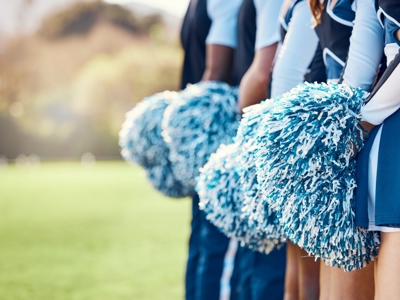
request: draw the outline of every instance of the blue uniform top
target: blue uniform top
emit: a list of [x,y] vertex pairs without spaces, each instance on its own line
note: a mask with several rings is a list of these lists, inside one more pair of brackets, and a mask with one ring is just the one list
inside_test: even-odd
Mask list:
[[[400,194],[400,158],[398,154],[400,150],[398,131],[400,127],[400,100],[399,96],[400,64],[400,44],[395,34],[400,28],[400,2],[396,0],[380,0],[378,14],[379,20],[384,28],[384,34],[382,39],[385,43],[385,51],[388,61],[388,68],[383,75],[368,98],[366,105],[362,107],[361,112],[364,119],[370,123],[378,125],[371,133],[362,150],[357,157],[357,179],[356,202],[356,225],[368,228],[369,224],[368,201],[369,164],[370,152],[378,132],[381,131],[377,161],[375,199],[375,226],[400,227],[400,203],[398,198]],[[383,128],[378,124],[384,123]]]
[[354,0],[338,0],[335,6],[331,9],[331,0],[324,0],[324,9],[321,16],[321,23],[317,25],[315,29],[317,33],[323,53],[324,62],[326,67],[327,77],[328,81],[337,81],[339,79],[344,67],[350,45],[350,39],[353,27],[353,22],[355,18],[355,13],[352,7]]

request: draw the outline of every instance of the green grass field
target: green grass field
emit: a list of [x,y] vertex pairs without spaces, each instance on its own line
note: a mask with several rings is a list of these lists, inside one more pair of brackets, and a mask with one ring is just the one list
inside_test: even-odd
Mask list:
[[169,199],[152,190],[145,178],[144,172],[123,162],[102,162],[91,168],[84,168],[78,163],[44,163],[36,169],[9,167],[5,170],[0,170],[0,300],[121,300],[127,299],[154,300],[182,299],[184,292],[183,283],[190,214],[190,201]]

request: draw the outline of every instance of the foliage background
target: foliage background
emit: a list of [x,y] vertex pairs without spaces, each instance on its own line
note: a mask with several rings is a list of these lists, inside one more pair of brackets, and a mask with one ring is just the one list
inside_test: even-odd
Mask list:
[[42,158],[80,158],[83,153],[90,152],[99,158],[119,158],[119,148],[117,144],[117,135],[125,113],[144,97],[168,89],[176,90],[178,86],[182,56],[177,32],[171,32],[163,22],[162,16],[158,14],[140,16],[121,6],[108,4],[97,0],[76,3],[47,17],[37,32],[31,35],[20,35],[8,40],[0,51],[0,155],[9,159],[14,159],[22,154],[26,155],[35,154]]

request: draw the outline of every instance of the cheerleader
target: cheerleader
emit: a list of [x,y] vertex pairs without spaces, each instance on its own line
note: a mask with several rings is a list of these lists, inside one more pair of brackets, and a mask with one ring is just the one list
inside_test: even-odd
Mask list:
[[[358,0],[352,1],[338,0],[334,1],[328,0],[322,3],[318,0],[309,0],[310,6],[317,24],[316,28],[327,69],[328,81],[334,82],[338,80],[342,72],[342,82],[354,87],[361,87],[367,90],[371,88],[382,54],[381,49],[382,45],[381,38],[382,31],[375,15],[375,4],[373,0]],[[361,270],[346,273],[337,267],[330,268],[321,262],[321,299],[372,299],[374,293],[373,264]]]
[[358,156],[357,174],[358,178],[356,216],[357,225],[376,231],[381,231],[381,245],[378,258],[375,264],[375,299],[397,299],[400,294],[400,281],[398,275],[400,271],[400,256],[398,250],[400,246],[400,204],[396,198],[400,193],[400,186],[398,180],[400,173],[400,162],[398,154],[400,143],[397,132],[400,124],[400,71],[400,3],[396,0],[380,0],[378,14],[379,20],[384,28],[385,55],[386,55],[388,68],[374,89],[366,103],[361,110],[363,120],[361,124],[369,132],[369,137],[363,149]]
[[[288,91],[299,83],[304,81],[308,69],[313,58],[315,58],[312,64],[314,72],[311,72],[308,76],[308,80],[317,81],[325,81],[325,71],[320,54],[315,56],[318,40],[314,31],[311,27],[311,15],[306,1],[290,0],[284,3],[281,13],[280,21],[283,44],[277,58],[273,73],[272,88],[271,95],[275,97],[283,93]],[[299,268],[301,272],[298,277],[298,260],[299,256],[305,256],[306,252],[302,252],[290,243],[288,246],[286,270],[285,289],[285,299],[317,299],[319,292],[318,276],[319,274],[319,264],[310,259],[300,260],[302,263]],[[268,67],[271,63],[268,59],[272,58],[267,53],[264,53],[265,58],[261,57],[258,61],[254,60],[253,64],[241,84],[242,89],[242,107],[256,103],[265,95],[270,73]],[[250,91],[245,93],[247,87]],[[247,83],[253,83],[253,85]]]
[[[232,69],[233,57],[237,42],[236,30],[237,26],[237,16],[242,0],[234,0],[227,2],[223,0],[191,0],[182,26],[181,35],[182,44],[185,54],[182,72],[181,89],[185,88],[188,83],[196,83],[202,80],[214,80],[232,83],[233,78]],[[229,247],[229,239],[222,234],[210,223],[206,219],[204,213],[198,209],[198,195],[192,198],[192,215],[190,240],[185,282],[185,299],[208,300],[220,298],[222,278],[224,271],[224,260],[226,256],[232,254]],[[235,241],[232,245],[234,254]]]
[[[314,31],[311,27],[311,15],[306,1],[290,0],[284,3],[280,15],[281,39],[284,40],[274,68],[272,86],[272,94],[276,96],[288,91],[299,83],[304,81],[304,77],[316,51],[318,40]],[[264,47],[256,47],[255,58],[240,84],[240,96],[239,100],[241,108],[246,107],[259,102],[267,97],[268,85],[270,81],[271,69],[278,43],[270,43],[264,42]],[[319,265],[312,260],[308,260],[315,269],[308,267],[306,271],[302,272],[303,276],[300,276],[300,289],[298,284],[297,259],[297,248],[293,259],[291,259],[291,253],[288,247],[286,270],[285,289],[285,299],[307,299],[318,298],[318,283]],[[254,252],[247,253],[256,261],[253,269],[259,274],[267,274],[267,270],[272,269],[271,256],[280,251],[275,251],[267,256]],[[263,36],[270,39],[278,34],[278,30],[273,36],[262,34],[267,33],[264,26],[262,31],[258,25],[257,36],[260,46]],[[312,81],[321,81],[325,78],[323,70],[322,79],[317,77],[321,72],[312,74]],[[239,254],[247,251],[243,248],[239,248]],[[304,270],[305,263],[300,269]],[[320,67],[314,70],[324,69]]]
[[[318,38],[312,27],[311,16],[310,10],[307,1],[291,0],[286,2],[282,9],[280,20],[281,28],[281,32],[283,43],[276,60],[272,74],[271,97],[274,98],[287,92],[298,84],[306,80],[312,82],[322,82],[326,81],[325,68],[322,59],[322,53],[318,45]],[[308,256],[306,252],[290,242],[287,245],[287,263],[285,281],[285,299],[318,299],[319,295],[319,263],[312,257]]]
[[[271,67],[280,38],[278,20],[279,13],[283,0],[244,0],[239,14],[238,33],[238,45],[235,55],[234,68],[235,84],[240,84],[240,93],[239,100],[242,109],[244,101],[251,103],[257,103],[266,98]],[[231,299],[253,300],[260,299],[284,299],[285,254],[285,249],[274,250],[268,255],[251,250],[246,247],[239,247],[235,260],[233,279],[237,281]]]

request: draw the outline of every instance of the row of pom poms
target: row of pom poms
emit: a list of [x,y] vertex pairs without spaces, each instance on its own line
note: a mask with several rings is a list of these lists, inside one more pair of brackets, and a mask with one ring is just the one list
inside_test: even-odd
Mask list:
[[[198,190],[201,200],[200,204],[210,220],[222,231],[229,236],[234,236],[254,249],[269,252],[275,246],[270,242],[274,240],[277,245],[283,240],[282,230],[288,238],[315,257],[323,259],[325,263],[332,266],[336,265],[348,271],[362,268],[377,257],[380,240],[379,234],[356,227],[354,212],[355,166],[354,153],[362,148],[362,134],[358,126],[359,118],[357,114],[367,95],[362,89],[353,89],[345,85],[307,84],[299,86],[275,101],[268,101],[250,108],[246,111],[239,128],[235,143],[227,146],[223,145],[211,158],[207,165],[202,168],[198,186]],[[265,230],[273,227],[273,231]]]
[[179,92],[166,91],[146,98],[135,106],[131,111],[126,114],[126,119],[119,134],[119,142],[122,157],[126,160],[137,164],[145,168],[147,176],[152,186],[165,195],[175,198],[179,198],[194,195],[195,178],[199,173],[199,168],[205,164],[211,153],[215,151],[221,142],[229,142],[235,134],[240,116],[237,107],[237,89],[224,83],[209,81],[191,85]]
[[[201,204],[209,219],[228,235],[238,237],[242,242],[257,250],[268,252],[283,241],[282,229],[288,237],[315,257],[321,257],[328,265],[336,265],[349,271],[361,268],[378,254],[379,235],[355,227],[353,191],[355,186],[354,173],[354,160],[350,159],[352,148],[348,146],[350,141],[359,149],[361,139],[356,125],[358,121],[356,113],[366,95],[360,90],[354,90],[342,85],[303,84],[270,105],[268,101],[252,108],[247,111],[239,129],[235,144],[221,147],[202,170],[198,190],[202,199]],[[200,86],[194,86],[180,93],[186,93],[186,100],[174,101],[165,110],[163,121],[164,137],[168,145],[168,175],[191,192],[194,184],[193,179],[202,165],[221,142],[229,143],[237,125],[236,96],[234,89],[234,97],[229,93],[226,102],[217,100],[226,99],[220,95],[214,96],[215,91],[225,91],[216,83],[208,83],[214,89],[212,93],[205,92]],[[222,136],[217,136],[221,127],[225,129]],[[161,178],[153,176],[155,182]],[[165,189],[164,183],[160,189]],[[195,97],[188,95],[194,93]]]

